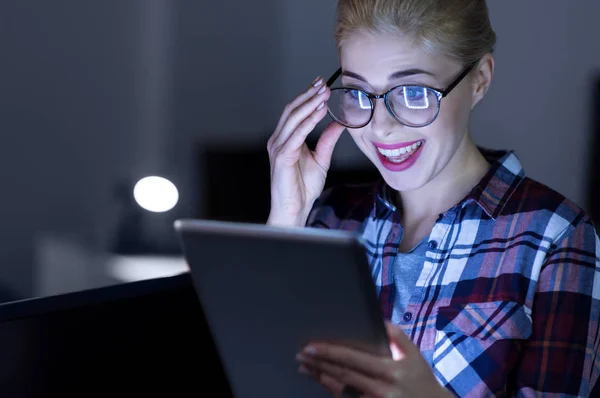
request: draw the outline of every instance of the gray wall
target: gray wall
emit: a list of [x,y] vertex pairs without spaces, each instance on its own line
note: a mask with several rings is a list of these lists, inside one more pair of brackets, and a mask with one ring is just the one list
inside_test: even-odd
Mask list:
[[[208,2],[193,0],[121,0],[93,1],[67,0],[9,0],[0,2],[0,46],[3,56],[0,66],[0,126],[4,139],[0,149],[1,214],[0,281],[24,297],[32,293],[33,240],[36,232],[52,230],[74,234],[97,245],[104,243],[114,227],[116,204],[111,192],[116,181],[134,179],[150,172],[169,175],[181,189],[181,202],[171,216],[147,219],[147,228],[161,239],[171,239],[170,218],[193,213],[203,198],[196,195],[203,176],[194,163],[195,149],[204,144],[226,142],[230,145],[264,145],[284,106],[317,75],[329,75],[337,66],[333,34],[334,3],[320,0],[245,2]],[[593,18],[600,14],[600,3],[592,1],[529,0],[525,2],[490,1],[493,22],[499,37],[496,75],[491,92],[477,110],[473,122],[473,133],[481,145],[517,150],[529,174],[585,206],[584,199],[589,136],[589,80],[600,67],[600,29]],[[335,151],[334,162],[342,166],[366,160],[346,134]]]
[[235,7],[229,2],[202,2],[195,0],[178,0],[177,5],[177,24],[175,42],[173,122],[171,131],[166,132],[169,138],[164,154],[179,188],[184,192],[174,214],[181,215],[195,214],[196,209],[203,206],[203,196],[198,194],[198,187],[204,183],[203,176],[204,170],[198,170],[196,154],[201,147],[226,143],[232,147],[264,145],[266,155],[266,138],[277,122],[276,117],[282,107],[279,89],[286,76],[279,50],[282,40],[282,26],[278,16],[282,14],[282,2],[278,0],[255,2],[236,1]]
[[489,94],[475,114],[472,125],[475,137],[482,145],[515,149],[529,175],[550,186],[585,207],[587,169],[589,160],[592,104],[590,100],[592,78],[600,77],[600,25],[596,22],[600,11],[600,2],[592,1],[529,0],[524,2],[508,1],[489,1],[492,21],[499,37],[498,43],[496,75]]
[[60,0],[49,1],[11,0],[0,2],[0,45],[2,56],[0,64],[0,129],[3,139],[0,148],[0,180],[2,188],[0,211],[0,279],[8,288],[26,297],[31,293],[34,252],[33,239],[36,232],[55,229],[88,236],[83,238],[93,240],[107,228],[104,222],[110,214],[111,197],[110,188],[115,177],[131,166],[129,159],[136,117],[132,111],[136,101],[133,82],[137,73],[136,52],[138,42],[136,20],[138,11],[132,1],[88,2]]

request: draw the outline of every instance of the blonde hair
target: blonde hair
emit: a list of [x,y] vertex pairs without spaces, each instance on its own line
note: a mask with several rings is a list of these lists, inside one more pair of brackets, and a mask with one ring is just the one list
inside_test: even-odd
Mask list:
[[467,65],[476,62],[486,53],[493,52],[496,42],[496,35],[491,26],[486,0],[337,0],[337,17],[335,33],[338,50],[347,37],[355,32],[406,34],[412,36],[423,49],[430,54],[443,55],[457,60]]

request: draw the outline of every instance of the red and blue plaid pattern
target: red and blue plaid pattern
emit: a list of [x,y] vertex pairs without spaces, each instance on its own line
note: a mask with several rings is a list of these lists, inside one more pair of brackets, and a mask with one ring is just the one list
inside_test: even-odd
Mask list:
[[[598,392],[597,380],[600,373],[600,322],[600,243],[591,220],[579,207],[551,189],[526,177],[517,156],[512,152],[481,150],[492,164],[490,171],[463,201],[439,216],[428,238],[428,249],[421,273],[406,309],[401,325],[429,362],[439,382],[460,397],[486,396],[566,396],[589,397]],[[391,189],[382,180],[370,186],[346,186],[327,189],[316,202],[307,223],[308,227],[346,230],[361,234],[364,239],[372,274],[385,318],[391,319],[395,293],[393,265],[402,234],[399,211],[393,205]]]

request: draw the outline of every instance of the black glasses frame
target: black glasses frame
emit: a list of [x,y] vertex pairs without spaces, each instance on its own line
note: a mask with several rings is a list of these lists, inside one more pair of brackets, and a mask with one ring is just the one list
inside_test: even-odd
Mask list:
[[[480,61],[476,61],[466,67],[462,73],[445,89],[440,89],[422,85],[400,85],[393,87],[383,94],[373,94],[357,88],[349,87],[337,87],[330,90],[354,90],[362,92],[368,97],[371,104],[371,112],[367,122],[358,126],[348,126],[336,117],[328,110],[328,114],[337,122],[349,128],[361,128],[367,125],[371,122],[374,113],[375,105],[375,100],[383,98],[386,107],[390,114],[400,123],[408,127],[419,128],[427,126],[433,123],[437,118],[439,114],[441,103],[441,99],[447,96],[468,74]],[[411,125],[401,121],[393,111],[389,103],[388,97],[390,93],[400,87],[422,87],[432,91],[436,94],[437,100],[437,109],[435,114],[431,121],[425,124],[419,125]],[[327,86],[331,88],[331,86],[340,76],[342,72],[341,66],[327,81]]]

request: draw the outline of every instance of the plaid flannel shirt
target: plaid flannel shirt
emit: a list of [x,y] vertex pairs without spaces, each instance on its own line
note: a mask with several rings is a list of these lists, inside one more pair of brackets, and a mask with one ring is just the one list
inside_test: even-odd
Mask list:
[[[487,174],[465,199],[439,216],[428,238],[428,248],[422,270],[400,324],[404,331],[419,348],[430,365],[438,381],[454,394],[462,397],[485,396],[600,396],[599,318],[600,314],[600,243],[591,220],[579,207],[551,189],[526,177],[517,156],[512,152],[481,150],[493,165]],[[391,199],[392,190],[382,180],[369,186],[343,186],[327,189],[315,203],[307,223],[308,227],[348,230],[362,235],[379,299],[386,319],[391,319],[396,290],[394,282],[394,261],[402,235],[400,216]]]

